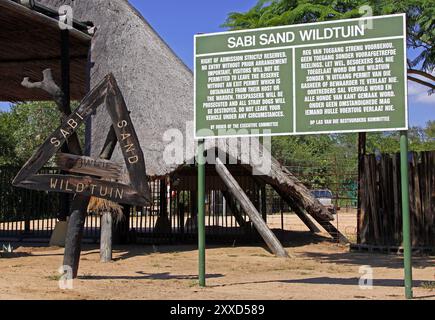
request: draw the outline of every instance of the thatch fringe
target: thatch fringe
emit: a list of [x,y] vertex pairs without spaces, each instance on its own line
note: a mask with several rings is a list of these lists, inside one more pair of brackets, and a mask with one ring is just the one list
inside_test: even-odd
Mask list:
[[93,212],[101,215],[102,214],[106,212],[110,212],[118,223],[123,217],[123,207],[120,205],[116,203],[109,200],[93,197],[92,196],[87,209],[88,212]]

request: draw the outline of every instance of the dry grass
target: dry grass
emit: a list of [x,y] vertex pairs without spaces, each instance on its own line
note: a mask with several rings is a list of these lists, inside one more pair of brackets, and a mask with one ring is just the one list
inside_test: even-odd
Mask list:
[[110,212],[114,216],[117,221],[121,220],[123,216],[123,207],[120,205],[114,202],[104,199],[93,197],[92,196],[87,209],[89,213],[90,212],[93,212],[99,214],[101,214],[106,212]]

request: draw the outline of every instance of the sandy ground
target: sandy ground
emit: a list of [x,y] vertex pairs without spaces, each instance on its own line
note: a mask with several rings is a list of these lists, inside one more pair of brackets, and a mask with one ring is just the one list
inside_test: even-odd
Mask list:
[[[402,257],[389,255],[349,252],[348,247],[332,243],[322,235],[314,236],[305,231],[305,226],[297,226],[298,220],[290,216],[285,216],[285,229],[294,229],[289,242],[284,245],[291,255],[290,259],[276,258],[261,246],[241,247],[209,246],[207,252],[207,288],[198,288],[197,283],[197,252],[195,246],[115,246],[114,261],[106,264],[99,263],[98,247],[85,245],[82,255],[79,278],[73,282],[73,290],[60,290],[58,270],[62,262],[63,249],[17,243],[14,254],[0,258],[0,299],[403,299],[403,278]],[[435,299],[435,257],[414,257],[414,296],[419,299]],[[359,288],[360,266],[371,265],[374,277],[372,290]],[[342,230],[352,231],[354,227],[354,215],[339,214],[339,223]],[[280,216],[269,220],[271,225],[281,224]]]

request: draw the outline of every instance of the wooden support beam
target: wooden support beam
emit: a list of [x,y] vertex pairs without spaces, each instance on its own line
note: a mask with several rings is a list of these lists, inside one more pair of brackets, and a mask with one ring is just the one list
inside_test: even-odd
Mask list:
[[[307,226],[312,232],[316,233],[320,231],[314,223],[306,216],[308,212],[297,202],[281,189],[276,185],[271,185],[277,192],[289,205]],[[327,216],[315,215],[311,215],[313,219],[325,229],[333,238],[333,239],[342,243],[349,243],[349,240],[338,230],[329,222]],[[263,176],[258,176],[258,179],[267,179]]]
[[357,204],[357,243],[361,245],[361,237],[362,227],[364,220],[365,212],[363,212],[362,205],[363,186],[364,172],[364,156],[366,153],[366,133],[358,133],[358,181]]
[[266,196],[266,189],[265,184],[262,184],[261,188],[260,189],[260,203],[261,213],[264,221],[267,223],[267,219]]
[[100,177],[108,180],[110,179],[119,180],[122,174],[122,166],[118,164],[111,161],[100,159],[94,159],[89,157],[73,155],[73,154],[58,153],[55,158],[56,165],[62,170],[67,172],[76,173]]
[[282,199],[292,208],[295,213],[301,220],[309,229],[311,232],[315,233],[319,233],[320,229],[312,222],[307,213],[307,212],[296,203],[287,195],[282,192],[277,188],[274,187],[275,190]]
[[123,210],[122,208],[123,213],[121,219],[115,223],[114,227],[113,242],[113,243],[118,244],[128,244],[130,239],[129,240],[130,222],[130,213],[131,207],[130,205],[122,204]]
[[240,227],[244,228],[247,224],[248,225],[240,211],[239,208],[238,208],[235,200],[228,191],[224,190],[223,189],[222,193],[228,205],[231,212],[234,216],[236,220]]
[[113,218],[111,212],[104,212],[101,217],[101,223],[100,246],[100,262],[106,263],[112,261],[112,238]]
[[171,227],[171,223],[168,216],[167,205],[167,191],[166,178],[164,178],[160,180],[160,192],[159,197],[160,201],[159,206],[159,215],[156,222],[154,229],[155,234],[156,233],[167,234],[171,233],[172,229]]
[[269,248],[276,256],[283,257],[289,257],[288,253],[285,250],[282,245],[264,221],[259,213],[248,197],[228,170],[219,158],[216,158],[216,170],[219,175],[222,179],[229,191],[239,202],[244,211],[247,213],[257,230],[264,240]]

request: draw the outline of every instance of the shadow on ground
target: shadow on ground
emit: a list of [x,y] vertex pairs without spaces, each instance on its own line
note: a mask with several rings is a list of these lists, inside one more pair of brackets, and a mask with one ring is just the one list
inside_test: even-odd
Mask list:
[[[395,255],[391,255],[379,253],[358,253],[345,251],[347,252],[335,253],[311,252],[302,253],[304,256],[318,261],[341,264],[362,265],[368,265],[372,267],[383,267],[388,268],[403,269],[403,257]],[[418,268],[435,267],[435,257],[423,256],[413,257],[413,267]]]
[[[349,278],[320,277],[319,277],[314,278],[294,279],[266,280],[262,281],[241,282],[228,284],[211,285],[208,287],[219,287],[239,285],[260,284],[275,283],[298,284],[333,285],[341,285],[358,286],[359,284],[360,278],[355,277]],[[404,281],[400,279],[373,279],[373,287],[403,287]],[[413,287],[420,287],[424,283],[429,281],[419,280],[413,280]]]
[[[79,279],[84,280],[197,280],[199,276],[195,275],[174,275],[168,272],[161,273],[147,274],[143,272],[140,271],[136,272],[137,276],[103,276],[95,275],[83,276],[79,276]],[[223,274],[207,274],[206,277],[210,279],[215,278],[223,277]]]

